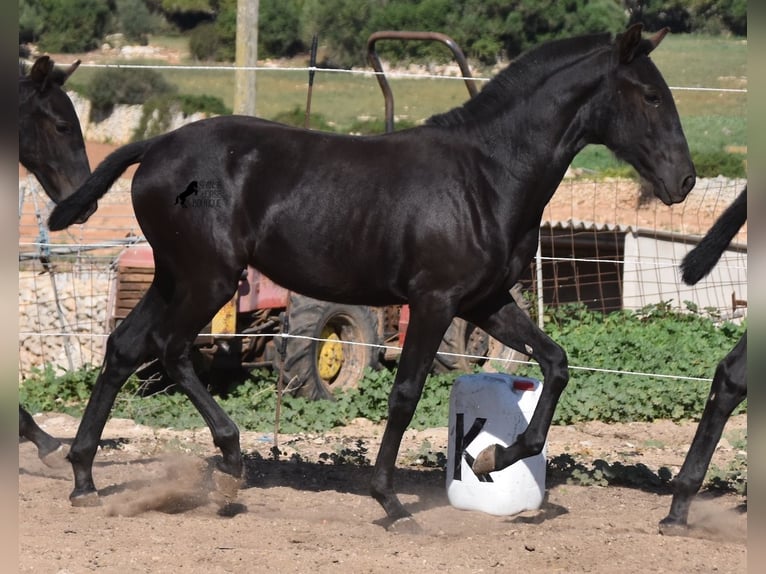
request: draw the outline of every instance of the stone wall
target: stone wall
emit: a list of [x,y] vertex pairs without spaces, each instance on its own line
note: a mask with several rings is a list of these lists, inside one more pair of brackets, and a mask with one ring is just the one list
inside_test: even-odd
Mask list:
[[108,297],[111,273],[107,268],[41,274],[39,270],[19,272],[19,374],[22,381],[34,367],[40,368],[46,363],[50,363],[61,372],[89,364],[98,365],[102,362],[105,340]]
[[[84,137],[88,141],[100,143],[123,144],[130,142],[140,124],[143,113],[143,105],[115,105],[111,114],[100,122],[91,121],[91,102],[75,92],[68,92],[80,121]],[[179,112],[172,115],[168,132],[189,123],[203,119],[208,116],[202,113],[196,113],[186,116]]]

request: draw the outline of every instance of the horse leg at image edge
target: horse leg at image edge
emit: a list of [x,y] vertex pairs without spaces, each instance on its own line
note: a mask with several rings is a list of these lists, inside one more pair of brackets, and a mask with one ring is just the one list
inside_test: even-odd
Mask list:
[[667,535],[682,534],[688,529],[688,516],[692,500],[701,487],[707,470],[726,423],[734,409],[746,398],[746,373],[747,365],[746,356],[747,346],[745,334],[730,353],[720,362],[716,369],[709,396],[691,446],[679,473],[673,481],[673,496],[669,513],[660,523],[660,532]]

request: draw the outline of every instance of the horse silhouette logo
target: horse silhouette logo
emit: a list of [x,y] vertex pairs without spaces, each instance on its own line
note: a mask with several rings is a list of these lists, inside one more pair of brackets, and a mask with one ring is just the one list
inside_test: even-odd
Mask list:
[[189,196],[198,194],[199,190],[197,181],[192,181],[187,187],[185,191],[179,194],[176,198],[174,204],[179,204],[180,202],[181,207],[187,208],[185,201]]

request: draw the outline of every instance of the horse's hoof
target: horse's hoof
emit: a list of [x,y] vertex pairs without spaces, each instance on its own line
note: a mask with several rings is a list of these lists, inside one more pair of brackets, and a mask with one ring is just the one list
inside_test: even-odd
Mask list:
[[422,534],[423,530],[417,521],[411,516],[406,516],[397,519],[387,526],[386,530],[393,533],[402,534]]
[[488,474],[496,470],[495,466],[496,462],[495,454],[496,450],[496,445],[490,445],[480,452],[473,462],[472,469],[477,476]]
[[242,479],[223,472],[215,468],[212,472],[212,477],[213,491],[210,495],[210,499],[221,507],[226,506],[236,500],[239,490],[243,484]]
[[62,468],[67,462],[68,447],[62,444],[55,450],[44,455],[40,456],[40,460],[47,466],[51,468]]
[[96,491],[86,493],[77,495],[70,495],[70,502],[73,507],[95,507],[100,505],[101,501],[97,491]]
[[659,524],[659,534],[666,536],[688,536],[690,531],[688,524],[684,522],[677,522],[665,517]]

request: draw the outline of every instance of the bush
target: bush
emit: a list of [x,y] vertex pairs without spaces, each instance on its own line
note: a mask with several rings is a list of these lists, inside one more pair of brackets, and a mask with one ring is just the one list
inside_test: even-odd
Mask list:
[[296,17],[300,12],[298,0],[262,0],[259,4],[259,26],[258,33],[259,57],[291,57],[305,50],[306,46],[300,37],[300,19]]
[[109,114],[115,104],[142,104],[152,97],[176,92],[176,88],[165,80],[161,73],[148,69],[136,69],[106,68],[95,73],[85,91],[92,104],[91,118],[96,120]]
[[142,45],[148,44],[148,35],[154,32],[159,26],[159,22],[158,18],[151,14],[144,0],[116,0],[116,9],[117,27],[125,36],[130,42],[137,42]]
[[192,95],[179,95],[166,94],[158,96],[153,96],[144,103],[142,117],[139,125],[133,135],[133,141],[147,139],[165,133],[170,130],[173,115],[180,113],[185,117],[200,112],[209,115],[231,115],[231,110],[226,107],[220,98],[204,95],[200,96]]
[[[288,125],[298,127],[304,127],[305,121],[305,110],[300,108],[298,105],[290,110],[281,112],[274,116],[271,120]],[[312,113],[310,117],[310,129],[322,131],[336,131],[334,126],[328,122],[322,114]]]
[[705,152],[696,152],[692,151],[692,158],[698,177],[705,177],[709,178],[721,175],[731,178],[743,178],[747,177],[744,158],[742,155],[727,152],[723,151]]
[[110,17],[110,8],[108,3],[101,0],[27,0],[25,4],[33,6],[43,20],[39,40],[40,48],[49,52],[62,52],[66,53],[86,51],[98,47]]
[[19,43],[36,42],[44,29],[43,15],[39,2],[32,0],[19,0]]
[[200,60],[233,61],[235,57],[236,43],[236,0],[222,0],[215,21],[202,23],[196,26],[189,35],[189,48],[193,57]]
[[215,60],[217,53],[219,44],[215,26],[213,23],[202,23],[195,27],[189,35],[189,47],[191,55],[196,59],[201,61],[208,60]]

